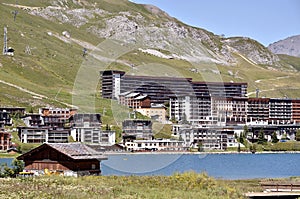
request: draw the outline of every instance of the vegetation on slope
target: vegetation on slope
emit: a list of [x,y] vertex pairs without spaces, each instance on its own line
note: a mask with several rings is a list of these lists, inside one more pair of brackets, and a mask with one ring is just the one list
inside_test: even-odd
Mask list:
[[[90,63],[91,56],[83,57],[83,46],[88,45],[88,53],[104,40],[89,30],[88,26],[97,24],[101,26],[101,15],[91,19],[87,24],[77,27],[69,23],[62,23],[56,20],[47,20],[41,17],[28,14],[25,10],[3,4],[12,2],[8,0],[2,0],[0,6],[1,16],[6,16],[0,18],[0,31],[6,25],[8,29],[8,45],[16,49],[14,57],[0,55],[0,102],[2,106],[21,106],[37,108],[43,106],[53,106],[64,107],[72,104],[74,82],[80,68],[85,64]],[[291,57],[280,56],[284,68],[249,63],[244,56],[238,53],[234,55],[239,64],[232,66],[203,62],[196,65],[185,60],[160,58],[135,49],[114,60],[107,68],[113,69],[124,70],[129,73],[149,75],[162,75],[190,77],[197,81],[221,81],[248,82],[249,89],[249,96],[254,96],[256,87],[260,89],[260,96],[271,97],[300,97],[300,91],[299,72],[289,71],[289,65],[299,70],[299,61]],[[167,22],[170,18],[161,12],[151,13],[149,9],[141,5],[134,4],[128,1],[94,0],[96,1],[82,1],[82,6],[75,4],[71,1],[67,1],[69,8],[87,9],[97,7],[108,12],[107,18],[119,16],[120,12],[128,11],[134,13],[140,13],[145,19],[145,23],[153,22],[157,26],[163,22]],[[100,88],[97,87],[96,93],[92,93],[96,104],[94,110],[101,113],[105,113],[103,117],[104,124],[118,125],[114,118],[111,100],[101,99],[100,94]],[[55,1],[25,0],[18,5],[46,7]],[[223,48],[224,44],[220,38],[207,31],[202,30],[219,48]],[[71,36],[71,40],[61,34],[67,30]],[[175,19],[171,19],[183,27],[191,28]],[[261,45],[251,40],[251,45],[257,45],[259,49],[263,49]],[[155,49],[167,55],[173,53],[160,49]],[[15,22],[12,13],[16,10],[18,11]],[[206,48],[213,50],[209,43],[205,43]],[[26,47],[30,48],[31,54],[25,53]],[[96,67],[101,61],[97,61],[93,63]],[[0,37],[0,43],[3,43],[3,37]],[[242,45],[249,40],[242,40]],[[86,107],[92,104],[85,104]]]
[[[0,179],[0,189],[1,187],[0,198],[58,198],[132,198],[202,198],[212,199],[216,198],[220,199],[225,198],[244,198],[243,193],[250,189],[253,190],[259,190],[258,184],[257,182],[256,187],[250,187],[242,186],[240,182],[236,189],[233,185],[238,185],[234,181],[228,181],[216,180],[204,174],[198,174],[191,172],[187,173],[177,174],[170,176],[88,176],[75,178],[71,177],[49,176],[29,178],[22,178]],[[244,181],[243,185],[247,185],[248,181]]]

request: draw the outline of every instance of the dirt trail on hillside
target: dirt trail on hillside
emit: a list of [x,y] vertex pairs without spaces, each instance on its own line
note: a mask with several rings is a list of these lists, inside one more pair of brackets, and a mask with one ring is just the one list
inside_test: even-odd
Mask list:
[[14,84],[1,80],[0,79],[0,83],[13,87],[21,91],[29,94],[32,95],[33,98],[40,99],[48,99],[53,100],[57,102],[65,105],[69,107],[73,107],[73,105],[60,101],[56,99],[51,99],[48,97],[44,95],[36,93],[27,89],[26,89]]

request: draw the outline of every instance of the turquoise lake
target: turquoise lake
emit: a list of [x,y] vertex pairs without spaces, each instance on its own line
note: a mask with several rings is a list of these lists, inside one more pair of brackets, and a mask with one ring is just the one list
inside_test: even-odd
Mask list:
[[231,179],[271,178],[276,178],[296,176],[300,176],[300,154],[295,153],[245,154],[152,154],[126,154],[108,155],[108,160],[102,161],[101,164],[102,175],[171,175],[177,172],[181,173],[189,171],[194,171],[198,173],[205,172],[209,175],[216,178]]

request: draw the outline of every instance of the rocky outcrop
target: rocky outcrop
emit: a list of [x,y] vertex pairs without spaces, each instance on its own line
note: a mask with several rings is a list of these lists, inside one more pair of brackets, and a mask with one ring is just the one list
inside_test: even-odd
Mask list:
[[[249,38],[224,38],[202,29],[188,26],[171,17],[166,13],[154,6],[148,5],[143,5],[145,9],[145,14],[140,11],[127,9],[130,2],[127,2],[127,8],[120,12],[107,11],[99,5],[90,5],[86,2],[83,7],[81,1],[53,0],[51,5],[42,9],[29,11],[30,14],[42,17],[48,20],[56,21],[73,25],[80,28],[84,25],[87,31],[101,38],[110,38],[120,40],[126,43],[138,44],[142,49],[161,49],[170,52],[174,58],[197,62],[211,62],[226,65],[233,65],[238,63],[234,55],[237,52],[251,60],[254,64],[271,65],[279,65],[279,58],[259,43]],[[71,8],[70,3],[76,4],[76,6]]]
[[268,49],[272,52],[276,54],[284,54],[297,57],[300,57],[300,35],[295,36],[289,37],[283,40],[281,40],[277,42],[273,43],[268,46]]

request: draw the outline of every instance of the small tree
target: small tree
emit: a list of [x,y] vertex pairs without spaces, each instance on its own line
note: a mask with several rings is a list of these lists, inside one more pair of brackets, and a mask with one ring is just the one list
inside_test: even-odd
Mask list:
[[198,142],[198,150],[199,152],[203,152],[204,151],[202,142]]
[[265,144],[266,140],[265,139],[265,135],[263,129],[261,129],[258,135],[258,142],[256,143],[261,144]]
[[14,159],[12,163],[12,168],[14,173],[14,177],[16,174],[19,174],[19,172],[22,172],[24,168],[24,162],[20,160]]
[[23,161],[22,161],[15,159],[14,159],[12,163],[11,167],[7,166],[7,164],[5,164],[1,165],[1,169],[0,169],[1,171],[0,176],[3,177],[16,177],[17,174],[19,174],[19,172],[23,171],[24,167],[24,165]]
[[300,129],[297,129],[296,134],[296,141],[300,141]]
[[275,133],[274,131],[271,137],[272,141],[272,143],[277,143],[279,140],[277,137],[276,131]]
[[244,137],[247,138],[249,130],[248,131],[248,127],[249,126],[245,125],[243,131]]

